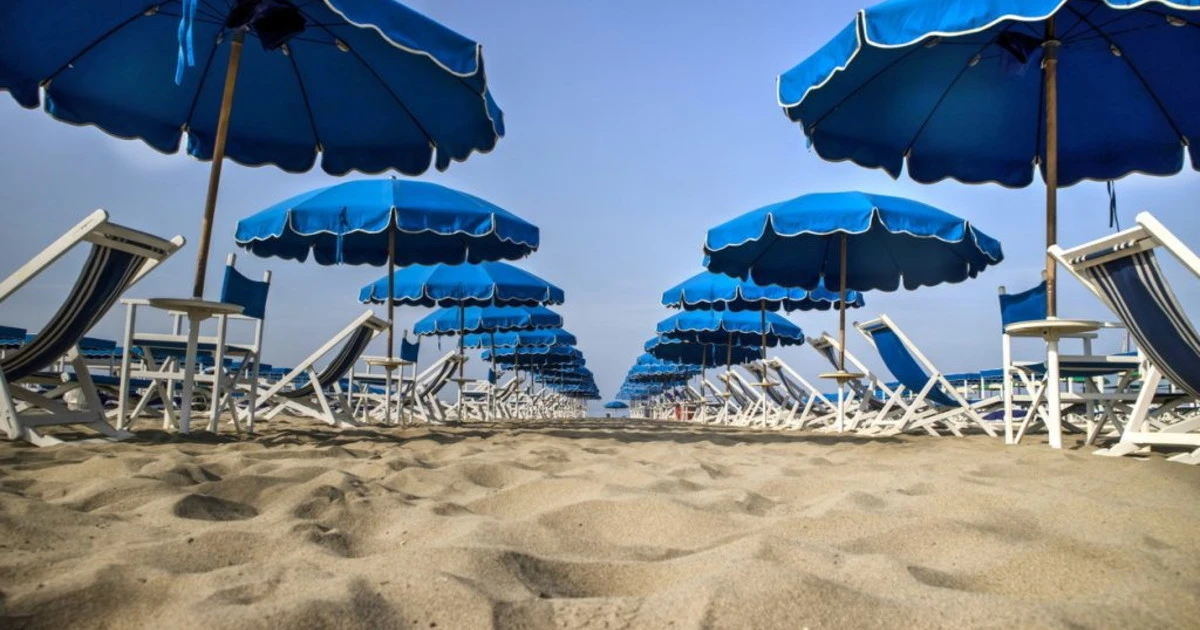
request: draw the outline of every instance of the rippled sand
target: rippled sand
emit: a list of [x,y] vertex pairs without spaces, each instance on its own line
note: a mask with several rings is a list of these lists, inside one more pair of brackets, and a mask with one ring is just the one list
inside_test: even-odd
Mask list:
[[255,440],[214,439],[184,443],[158,432],[144,432],[136,443],[40,449],[0,442],[0,627],[276,627],[553,628],[1194,627],[1200,622],[1200,469],[1162,461],[1099,458],[1078,450],[1057,453],[1036,444],[1009,449],[991,438],[862,438],[698,428],[677,424],[612,420],[405,430],[326,430],[298,421],[276,422]]

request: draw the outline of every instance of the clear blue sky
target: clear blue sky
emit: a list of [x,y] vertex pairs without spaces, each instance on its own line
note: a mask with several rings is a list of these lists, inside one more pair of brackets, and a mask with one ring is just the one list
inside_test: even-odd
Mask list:
[[[1039,184],[1023,190],[945,182],[927,187],[848,164],[827,164],[806,149],[803,135],[775,106],[775,77],[812,52],[851,20],[859,4],[809,0],[753,3],[613,0],[609,2],[424,0],[408,4],[484,44],[490,85],[505,114],[508,134],[494,151],[425,178],[482,196],[541,226],[542,250],[520,264],[565,288],[568,302],[560,308],[606,395],[610,397],[657,321],[671,313],[658,304],[662,290],[700,270],[702,238],[707,227],[770,202],[814,191],[859,189],[913,197],[965,217],[1003,242],[1007,260],[972,282],[910,292],[866,295],[868,306],[852,320],[887,311],[944,371],[974,370],[1000,364],[996,286],[1024,289],[1038,282],[1042,259],[1044,191]],[[0,231],[0,274],[7,274],[94,208],[107,208],[118,222],[157,233],[197,239],[208,167],[183,155],[163,156],[138,142],[111,138],[96,129],[67,126],[0,95],[0,203],[7,227]],[[268,268],[276,274],[269,305],[266,361],[282,365],[296,361],[365,308],[355,302],[358,287],[382,275],[376,267],[321,267],[243,256],[239,266],[254,275]],[[304,175],[226,164],[217,215],[210,278],[218,278],[236,220],[293,194],[339,181],[318,171]],[[1129,177],[1117,183],[1122,219],[1128,224],[1137,211],[1150,210],[1186,242],[1200,246],[1200,177],[1191,170],[1172,178]],[[1060,194],[1060,234],[1067,245],[1108,233],[1105,186],[1086,182]],[[3,305],[0,323],[37,328],[55,308],[75,269],[59,269]],[[191,246],[134,290],[137,296],[187,295],[196,251]],[[1068,278],[1064,283],[1061,314],[1111,318],[1078,284]],[[812,377],[823,367],[809,348],[781,352],[800,373]],[[834,313],[792,315],[810,335],[837,328]],[[1194,279],[1174,274],[1181,297],[1193,313],[1200,310]],[[118,338],[122,314],[107,317],[95,334]],[[398,319],[403,329],[425,313],[420,309],[400,309]],[[850,350],[869,357],[865,341],[851,336]]]

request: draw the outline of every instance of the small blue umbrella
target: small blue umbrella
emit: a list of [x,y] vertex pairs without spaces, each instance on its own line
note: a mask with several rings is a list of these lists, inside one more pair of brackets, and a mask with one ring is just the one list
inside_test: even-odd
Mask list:
[[761,342],[771,347],[801,345],[804,341],[804,334],[800,327],[775,313],[767,313],[765,327],[757,313],[733,311],[684,311],[658,322],[656,329],[659,336],[702,344],[727,344],[756,347]]
[[644,346],[646,353],[667,362],[701,366],[702,370],[721,354],[726,354],[727,365],[737,365],[747,363],[760,358],[760,348],[752,346],[728,345],[724,348],[718,344],[705,344],[657,337],[648,341]]
[[571,363],[577,365],[583,365],[582,353],[572,346],[553,346],[547,347],[532,346],[528,347],[507,347],[484,351],[483,360],[494,360],[498,364],[545,365]]
[[[947,178],[1022,187],[1031,184],[1035,167],[1041,170],[1046,186],[1046,245],[1057,241],[1057,188],[1088,179],[1111,180],[1133,172],[1167,175],[1181,171],[1187,153],[1194,169],[1200,167],[1200,82],[1181,79],[1181,72],[1200,61],[1200,1],[1179,0],[891,0],[860,11],[856,19],[818,51],[778,78],[778,101],[790,119],[799,123],[818,155],[832,161],[848,160],[898,176],[904,167],[915,181],[930,183]],[[1047,256],[1048,315],[1055,315],[1055,266]]]
[[574,345],[578,342],[574,335],[560,328],[548,328],[539,330],[526,330],[495,333],[495,332],[467,334],[464,338],[464,346],[468,348],[508,347],[548,346],[563,345]]
[[[787,288],[776,285],[761,285],[724,274],[707,272],[700,273],[665,291],[662,296],[662,304],[668,307],[689,310],[776,311],[817,310],[825,311],[835,306],[839,298],[838,293],[827,289],[822,285],[811,291],[795,287]],[[856,292],[851,292],[846,296],[851,306],[860,307],[863,303],[862,297]]]
[[[560,288],[523,269],[501,262],[487,262],[473,265],[414,265],[393,271],[390,275],[363,287],[360,291],[359,300],[364,303],[393,303],[397,305],[430,307],[439,306],[530,306],[562,303],[566,297]],[[394,281],[394,285],[389,290],[389,283]]]
[[[290,172],[309,171],[319,153],[324,171],[338,176],[354,169],[367,172],[395,169],[417,175],[434,162],[440,170],[476,151],[490,151],[504,131],[502,115],[488,89],[480,45],[392,0],[327,0],[301,3],[284,0],[247,0],[202,3],[198,0],[11,0],[0,4],[0,85],[22,106],[33,109],[44,99],[45,112],[67,123],[95,125],[115,136],[141,139],[162,153],[175,153],[186,133],[188,154],[213,162],[199,243],[194,296],[201,297],[222,161],[225,156],[246,165],[274,164]],[[249,38],[261,45],[242,45]]]
[[486,307],[467,307],[461,310],[454,308],[441,308],[419,320],[414,326],[414,333],[420,335],[447,335],[465,333],[481,333],[561,327],[564,323],[561,315],[545,307],[537,306],[488,306]]
[[347,264],[351,265],[394,266],[473,263],[522,258],[537,250],[540,239],[539,228],[510,212],[476,196],[428,182],[396,179],[363,179],[312,190],[280,202],[238,222],[235,233],[235,243],[258,256],[304,261],[311,255],[319,265]]
[[622,401],[618,400],[614,400],[604,404],[604,409],[610,409],[615,410],[628,409],[629,405]]

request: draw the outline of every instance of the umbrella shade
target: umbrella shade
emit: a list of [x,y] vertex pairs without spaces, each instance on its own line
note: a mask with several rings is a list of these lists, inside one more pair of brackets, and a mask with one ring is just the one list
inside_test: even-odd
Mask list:
[[[456,306],[527,305],[562,304],[565,295],[560,288],[523,269],[501,262],[489,262],[475,265],[414,265],[394,271],[393,303],[397,305],[422,306]],[[385,303],[388,295],[388,277],[386,276],[360,289],[359,300],[364,303]]]
[[458,308],[441,308],[419,320],[414,326],[414,333],[418,335],[456,335],[462,330],[467,333],[478,333],[550,328],[557,328],[563,326],[563,318],[557,313],[545,307],[535,306],[495,306],[479,307],[465,307],[461,313]]
[[628,404],[622,401],[618,400],[614,400],[604,404],[604,408],[617,410],[622,409],[628,409]]
[[749,278],[755,282],[807,288],[826,287],[839,290],[843,248],[837,245],[844,238],[846,290],[896,290],[901,284],[908,289],[974,278],[986,267],[1003,261],[1001,244],[962,219],[928,205],[902,198],[857,192],[809,194],[754,210],[709,230],[705,245],[710,271]]
[[759,313],[747,311],[684,311],[660,321],[656,328],[657,334],[663,337],[700,344],[710,344],[760,347],[764,344],[769,347],[802,345],[804,341],[804,334],[800,327],[775,313]]
[[717,365],[738,365],[754,361],[760,358],[760,348],[756,347],[738,345],[730,347],[714,344],[702,344],[662,338],[653,338],[645,344],[645,351],[652,356],[667,362],[710,367]]
[[[702,272],[675,286],[663,293],[662,302],[665,306],[690,310],[748,310],[761,311],[828,310],[837,305],[839,294],[820,285],[810,292],[796,287],[786,288],[775,285],[760,285],[724,274]],[[848,292],[847,297],[848,306],[861,307],[864,301],[858,292]]]
[[235,243],[258,256],[304,261],[311,255],[321,265],[341,264],[382,266],[388,263],[390,239],[394,244],[394,264],[402,265],[478,262],[497,260],[516,260],[536,251],[539,243],[539,229],[515,215],[478,197],[429,182],[386,179],[353,181],[310,191],[285,200],[238,222],[235,234]]
[[504,131],[502,115],[489,92],[479,45],[395,1],[363,0],[202,2],[189,29],[195,67],[184,68],[178,86],[175,81],[180,53],[180,14],[188,4],[177,0],[55,0],[15,0],[0,6],[0,87],[26,108],[38,107],[44,89],[46,112],[73,125],[91,124],[120,137],[141,139],[162,153],[176,153],[186,132],[188,154],[207,161],[213,154],[225,72],[237,30],[249,40],[241,53],[235,101],[229,120],[227,156],[246,165],[274,164],[293,173],[310,169],[320,153],[323,171],[341,175],[352,169],[375,173],[389,169],[417,175],[434,163],[440,170],[476,151],[490,151]]
[[582,366],[583,357],[579,350],[570,346],[562,346],[540,347],[534,346],[532,347],[508,347],[485,351],[482,356],[483,361],[489,361],[493,359],[498,363],[510,364],[515,363],[523,368],[527,365],[546,365],[560,363],[574,363]]
[[489,333],[469,334],[465,336],[464,346],[468,348],[513,347],[569,345],[575,345],[577,341],[574,335],[559,328],[552,328],[539,330],[527,330],[497,333]]
[[778,99],[790,119],[799,123],[819,156],[830,161],[848,160],[898,176],[905,164],[910,178],[925,183],[951,178],[966,182],[994,181],[1011,187],[1031,184],[1035,165],[1047,165],[1044,50],[1056,50],[1057,184],[1066,186],[1085,179],[1112,179],[1135,171],[1162,175],[1180,172],[1187,151],[1194,168],[1200,168],[1200,150],[1188,139],[1200,137],[1200,82],[1180,80],[1179,69],[1200,61],[1200,3],[1190,0],[946,0],[890,0],[866,9],[831,41],[778,79]]

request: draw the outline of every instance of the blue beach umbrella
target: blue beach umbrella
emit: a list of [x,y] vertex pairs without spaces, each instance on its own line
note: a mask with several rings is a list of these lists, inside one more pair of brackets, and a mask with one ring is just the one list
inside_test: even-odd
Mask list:
[[445,335],[465,333],[482,333],[562,327],[563,323],[562,316],[548,308],[539,306],[488,306],[486,307],[467,307],[461,310],[454,308],[441,308],[419,320],[414,326],[414,333],[420,335]]
[[477,151],[490,151],[504,131],[502,113],[490,95],[479,45],[393,0],[324,0],[300,3],[283,0],[241,0],[237,2],[201,2],[197,0],[11,0],[0,4],[0,87],[27,109],[41,105],[55,118],[76,125],[92,124],[115,136],[140,139],[162,153],[175,153],[186,134],[189,155],[213,162],[199,240],[194,296],[201,296],[223,157],[248,165],[274,164],[289,172],[309,171],[319,153],[323,170],[336,176],[354,170],[377,172],[392,168],[415,176],[434,164],[441,170]]
[[771,347],[801,345],[804,341],[804,334],[800,327],[775,313],[767,313],[765,327],[757,313],[732,311],[684,311],[658,322],[656,333],[667,338],[702,344],[730,344],[742,346],[756,346],[762,342]]
[[483,360],[493,360],[500,364],[515,364],[540,366],[569,363],[579,366],[583,365],[583,357],[581,352],[572,346],[553,346],[547,347],[531,346],[529,347],[508,347],[491,349],[484,352]]
[[[834,307],[839,299],[838,293],[827,289],[822,285],[811,291],[795,287],[787,288],[776,285],[762,285],[727,275],[704,271],[663,292],[661,301],[664,306],[689,310],[774,311],[819,310],[824,311]],[[849,292],[846,298],[852,306],[863,306],[862,296],[855,292]]]
[[614,400],[609,402],[605,403],[604,408],[607,409],[617,410],[628,409],[629,405],[622,401],[618,400]]
[[513,331],[497,333],[493,332],[468,334],[464,338],[464,346],[468,348],[511,347],[574,345],[578,342],[574,335],[560,328],[547,328],[549,329]]
[[750,362],[760,358],[760,348],[753,346],[706,344],[683,341],[661,337],[655,337],[644,344],[645,352],[666,362],[696,365],[702,368],[711,364],[716,358],[725,354],[727,365],[738,365]]
[[[562,303],[565,298],[562,289],[523,269],[501,262],[487,262],[470,265],[414,265],[395,270],[389,275],[363,287],[360,291],[359,300],[364,303],[393,303],[397,305],[430,307],[439,306],[530,306]],[[395,284],[389,289],[390,281]]]
[[[903,168],[917,182],[932,183],[949,177],[966,182],[994,182],[1019,188],[1031,184],[1037,167],[1046,185],[1046,246],[1057,241],[1057,188],[1087,179],[1110,180],[1135,172],[1164,175],[1180,172],[1187,153],[1193,168],[1200,168],[1200,150],[1193,146],[1200,137],[1200,82],[1182,79],[1181,72],[1200,61],[1200,3],[1195,0],[891,0],[860,11],[855,20],[815,53],[778,78],[778,101],[790,119],[800,124],[812,147],[825,160],[848,160],[898,176]],[[1055,264],[1047,256],[1048,315],[1055,315]]]
[[[974,278],[987,267],[1004,260],[1000,243],[961,218],[922,203],[896,197],[856,192],[809,194],[752,211],[709,230],[704,247],[712,271],[751,279],[755,282],[812,288],[822,285],[840,292],[853,291],[911,289]],[[844,370],[845,330],[845,303],[839,310],[839,370],[825,376],[842,382],[862,376]]]
[[428,182],[396,179],[362,179],[317,189],[291,197],[238,222],[234,242],[257,256],[304,261],[311,255],[320,265],[347,264],[352,265],[395,266],[473,263],[520,259],[537,250],[540,240],[539,228],[510,212],[476,196]]

